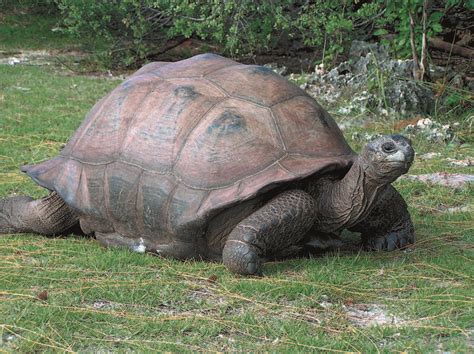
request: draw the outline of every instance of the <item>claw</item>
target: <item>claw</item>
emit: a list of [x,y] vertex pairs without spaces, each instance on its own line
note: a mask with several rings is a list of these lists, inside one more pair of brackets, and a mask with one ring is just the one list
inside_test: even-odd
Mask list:
[[391,233],[387,236],[386,237],[387,244],[386,246],[386,250],[391,251],[392,251],[398,248],[398,242],[399,240],[397,235],[393,233]]
[[370,238],[366,237],[363,242],[364,246],[367,250],[371,250],[380,251],[384,250],[389,251],[393,251],[397,249],[401,249],[406,247],[414,242],[414,234],[406,235],[406,233],[400,233],[392,232],[384,236],[374,237]]
[[375,244],[375,250],[377,250],[379,251],[384,249],[385,247],[385,239],[381,237],[379,238],[377,238]]
[[399,248],[401,249],[406,247],[409,243],[407,238],[405,237],[401,238],[400,237],[399,244]]
[[223,252],[223,261],[230,270],[236,273],[244,275],[262,275],[262,262],[258,254],[257,255],[258,250],[256,247],[241,241],[231,240],[226,243]]

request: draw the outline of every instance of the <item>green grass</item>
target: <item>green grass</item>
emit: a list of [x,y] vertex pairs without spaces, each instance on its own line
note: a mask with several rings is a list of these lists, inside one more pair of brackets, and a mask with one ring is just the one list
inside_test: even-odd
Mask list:
[[[48,238],[28,234],[0,236],[0,350],[13,352],[54,351],[266,351],[358,351],[362,352],[419,351],[471,352],[474,326],[473,302],[473,246],[474,222],[468,213],[442,214],[440,209],[473,203],[473,189],[453,190],[404,180],[395,183],[410,205],[418,237],[417,243],[406,252],[374,253],[347,251],[326,254],[312,259],[298,259],[266,264],[264,278],[245,278],[230,274],[222,264],[199,262],[181,262],[119,250],[104,250],[92,239],[72,235],[64,238]],[[55,155],[80,123],[90,106],[119,82],[100,78],[67,76],[45,68],[18,66],[0,66],[0,198],[14,193],[40,196],[46,193],[18,171],[20,164],[37,162]],[[437,151],[443,154],[438,159],[415,162],[411,174],[439,171],[473,173],[473,169],[448,167],[443,159],[447,157],[473,156],[472,147],[456,148],[439,144],[429,144],[420,138],[414,141],[418,153]],[[377,304],[396,323],[366,328],[358,326],[347,309],[369,309]],[[371,129],[390,133],[390,127],[383,124]],[[37,296],[46,290],[47,296]]]
[[19,58],[23,61],[27,61],[30,65],[44,65],[61,66],[72,72],[105,72],[108,68],[106,64],[108,59],[106,41],[91,38],[85,35],[79,37],[71,35],[61,27],[61,19],[59,14],[40,14],[32,13],[29,9],[20,7],[14,11],[10,10],[3,12],[0,6],[0,59]]
[[13,51],[21,49],[38,50],[46,48],[55,50],[78,49],[80,46],[78,40],[67,34],[57,31],[52,31],[53,28],[56,28],[59,21],[57,17],[52,15],[34,14],[21,12],[13,13],[3,13],[2,21],[0,21],[0,50],[7,51]]

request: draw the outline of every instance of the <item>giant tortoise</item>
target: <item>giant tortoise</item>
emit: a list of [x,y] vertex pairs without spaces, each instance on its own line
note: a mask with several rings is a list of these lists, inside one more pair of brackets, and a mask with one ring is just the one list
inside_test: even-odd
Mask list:
[[33,232],[46,235],[65,234],[78,224],[84,233],[93,235],[102,245],[124,247],[174,258],[220,260],[233,272],[243,274],[260,274],[263,261],[273,258],[295,256],[330,239],[337,238],[343,229],[360,232],[365,247],[379,250],[401,248],[414,241],[414,230],[406,203],[391,183],[408,170],[415,156],[409,140],[399,135],[383,136],[368,143],[358,156],[351,150],[334,120],[318,103],[301,89],[266,67],[242,64],[214,54],[204,54],[174,63],[156,62],[144,66],[97,103],[59,155],[47,161],[21,167],[35,182],[52,192],[38,201],[23,195],[0,200],[0,233]]

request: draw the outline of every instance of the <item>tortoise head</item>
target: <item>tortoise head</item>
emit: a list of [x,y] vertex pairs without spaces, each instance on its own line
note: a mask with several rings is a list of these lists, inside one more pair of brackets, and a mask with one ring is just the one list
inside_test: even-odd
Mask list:
[[378,138],[368,143],[364,148],[360,156],[361,164],[369,177],[385,182],[392,182],[400,176],[408,171],[413,162],[415,153],[410,140],[401,135],[387,135]]

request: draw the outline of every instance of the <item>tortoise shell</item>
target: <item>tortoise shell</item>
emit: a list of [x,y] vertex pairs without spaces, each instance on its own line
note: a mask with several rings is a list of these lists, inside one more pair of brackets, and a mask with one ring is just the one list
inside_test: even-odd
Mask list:
[[324,109],[301,89],[266,67],[241,64],[217,55],[205,54],[174,63],[155,62],[144,66],[96,104],[58,157],[24,169],[38,184],[56,192],[81,215],[81,226],[84,219],[94,220],[94,228],[112,229],[126,236],[167,234],[175,235],[198,224],[203,225],[215,213],[280,185],[312,175],[345,168],[352,163],[354,154],[344,139],[337,125]]

